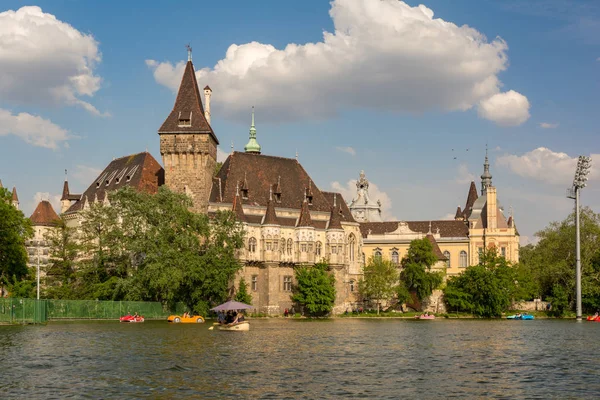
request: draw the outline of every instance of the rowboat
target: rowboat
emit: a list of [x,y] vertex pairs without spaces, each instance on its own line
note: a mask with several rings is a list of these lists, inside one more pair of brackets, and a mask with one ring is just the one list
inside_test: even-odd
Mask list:
[[519,314],[515,315],[510,315],[506,317],[507,319],[516,320],[534,320],[534,316],[529,314]]
[[246,321],[232,325],[221,325],[217,328],[222,331],[250,331],[250,327],[249,322]]

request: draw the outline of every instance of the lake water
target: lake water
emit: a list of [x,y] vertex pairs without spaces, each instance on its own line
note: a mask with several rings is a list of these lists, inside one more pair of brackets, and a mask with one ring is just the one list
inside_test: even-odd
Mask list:
[[210,325],[171,325],[162,321],[152,321],[141,324],[121,324],[117,322],[56,322],[43,326],[0,326],[0,398],[48,399],[53,398],[261,398],[286,399],[304,398],[319,399],[360,398],[378,399],[419,398],[589,398],[600,397],[600,323],[544,320],[524,321],[437,320],[433,321],[348,319],[316,321],[276,319],[251,320],[251,332],[224,332],[208,329]]

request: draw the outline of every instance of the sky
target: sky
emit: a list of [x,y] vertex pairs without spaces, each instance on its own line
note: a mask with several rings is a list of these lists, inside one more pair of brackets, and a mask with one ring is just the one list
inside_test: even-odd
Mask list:
[[252,106],[256,109],[257,138],[264,154],[297,158],[322,190],[338,190],[349,203],[356,194],[355,183],[362,169],[369,180],[371,197],[380,201],[387,220],[432,220],[453,218],[457,206],[464,207],[471,179],[479,185],[487,146],[494,186],[507,216],[512,210],[523,244],[535,242],[535,234],[553,221],[563,220],[574,207],[564,194],[572,182],[579,154],[593,157],[588,186],[581,193],[582,204],[600,212],[600,142],[598,135],[600,100],[600,2],[592,0],[502,0],[432,0],[424,2],[388,0],[280,1],[240,2],[156,1],[145,3],[115,1],[44,0],[33,3],[5,0],[0,5],[0,178],[5,188],[17,187],[22,210],[29,216],[41,199],[51,200],[57,210],[66,168],[71,192],[83,192],[112,159],[147,150],[161,163],[157,130],[170,112],[187,57],[186,44],[190,44],[199,85],[212,87],[211,124],[220,142],[218,157],[221,162],[233,148],[239,152],[247,142]]

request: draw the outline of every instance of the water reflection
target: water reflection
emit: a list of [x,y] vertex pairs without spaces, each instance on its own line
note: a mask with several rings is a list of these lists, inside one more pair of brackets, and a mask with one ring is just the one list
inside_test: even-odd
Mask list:
[[538,397],[594,397],[600,389],[598,351],[599,324],[564,321],[463,321],[350,320],[302,321],[301,320],[253,320],[251,332],[230,332],[208,331],[209,325],[169,325],[165,322],[147,322],[143,324],[120,324],[115,322],[57,323],[36,327],[0,327],[0,357],[4,367],[0,380],[1,398],[129,398],[133,397],[152,398],[390,398],[489,397],[507,398]]

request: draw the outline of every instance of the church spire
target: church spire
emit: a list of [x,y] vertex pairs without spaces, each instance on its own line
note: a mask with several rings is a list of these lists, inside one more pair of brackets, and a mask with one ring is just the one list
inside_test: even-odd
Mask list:
[[254,114],[254,105],[252,108],[252,119],[251,126],[249,132],[249,141],[244,148],[246,153],[253,153],[260,154],[261,152],[261,147],[256,140],[256,132]]
[[486,152],[484,164],[484,172],[481,176],[481,193],[483,196],[486,192],[487,187],[493,186],[492,185],[492,176],[489,170],[488,152],[487,145],[486,146]]

